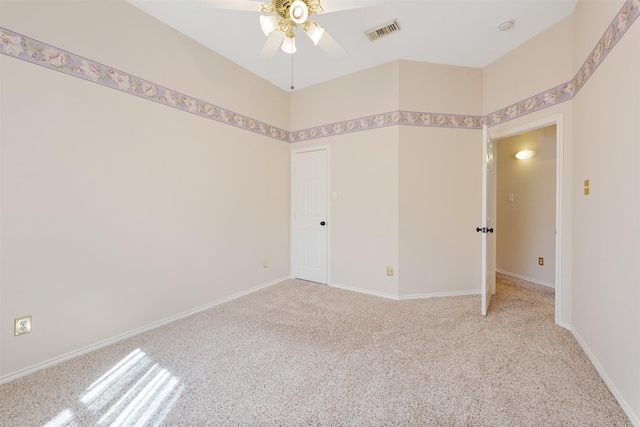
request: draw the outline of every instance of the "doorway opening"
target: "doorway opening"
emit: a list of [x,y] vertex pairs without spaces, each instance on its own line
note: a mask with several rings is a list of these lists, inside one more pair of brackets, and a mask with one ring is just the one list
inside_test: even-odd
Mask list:
[[[556,125],[546,127],[511,136],[497,141],[497,198],[496,271],[500,273],[550,287],[555,288],[555,183]],[[532,151],[532,158],[518,159],[515,155],[526,150]]]
[[[555,288],[555,323],[562,326],[562,212],[563,148],[562,115],[558,115],[511,129],[491,134],[490,138],[496,142],[498,149],[496,162],[497,166],[496,206],[497,214],[496,239],[496,271],[517,278]],[[515,153],[527,149],[535,151],[535,155],[527,160],[515,159]]]

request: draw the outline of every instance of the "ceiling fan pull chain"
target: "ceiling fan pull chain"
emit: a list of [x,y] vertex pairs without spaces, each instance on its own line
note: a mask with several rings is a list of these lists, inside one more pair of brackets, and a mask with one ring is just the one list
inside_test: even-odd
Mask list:
[[291,56],[291,90],[294,90],[295,88],[293,82],[293,61],[294,56],[293,54],[289,55]]

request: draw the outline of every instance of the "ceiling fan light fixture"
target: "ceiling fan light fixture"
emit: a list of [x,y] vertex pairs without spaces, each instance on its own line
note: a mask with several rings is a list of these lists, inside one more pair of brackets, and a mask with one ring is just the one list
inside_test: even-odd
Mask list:
[[260,18],[260,25],[263,32],[266,36],[269,36],[269,34],[278,28],[278,21],[276,17],[275,16],[271,16],[261,15]]
[[296,52],[295,39],[296,38],[292,37],[286,36],[282,44],[281,49],[284,53],[292,54]]
[[317,23],[313,22],[309,22],[308,25],[305,25],[304,30],[308,37],[313,41],[314,45],[318,45],[319,42],[325,32],[324,28],[320,27]]
[[299,24],[303,24],[307,19],[309,14],[309,10],[305,2],[301,0],[296,0],[289,6],[289,14],[290,18],[294,23]]

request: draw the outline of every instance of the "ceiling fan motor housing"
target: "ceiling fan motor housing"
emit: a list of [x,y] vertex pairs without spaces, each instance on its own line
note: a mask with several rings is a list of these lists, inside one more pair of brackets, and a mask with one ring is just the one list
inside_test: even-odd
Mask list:
[[290,4],[289,11],[289,15],[291,20],[297,24],[302,24],[306,22],[309,15],[309,8],[307,4],[302,0],[297,0]]
[[276,14],[282,18],[283,19],[289,19],[288,15],[289,9],[290,7],[293,2],[292,0],[273,0],[273,6],[274,4]]
[[[288,21],[293,21],[299,24],[304,23],[309,15],[313,13],[321,13],[322,9],[319,0],[272,0],[272,4],[276,14],[282,19]],[[302,12],[302,8],[306,9],[303,11],[304,15],[295,16],[291,13],[292,9],[292,5],[295,10]],[[303,6],[299,9],[296,9],[296,6]]]

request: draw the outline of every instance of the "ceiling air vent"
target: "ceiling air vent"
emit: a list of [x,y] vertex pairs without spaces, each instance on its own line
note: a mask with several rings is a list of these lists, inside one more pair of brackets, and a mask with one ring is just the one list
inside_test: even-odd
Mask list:
[[390,34],[401,30],[400,24],[397,19],[391,21],[369,30],[365,32],[365,33],[370,41],[376,40],[382,37],[390,35]]

